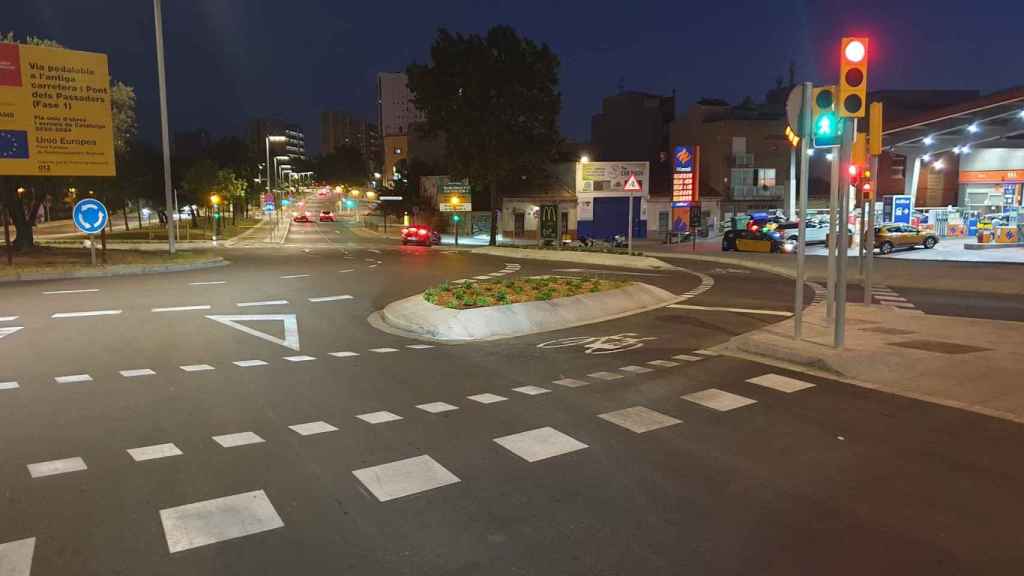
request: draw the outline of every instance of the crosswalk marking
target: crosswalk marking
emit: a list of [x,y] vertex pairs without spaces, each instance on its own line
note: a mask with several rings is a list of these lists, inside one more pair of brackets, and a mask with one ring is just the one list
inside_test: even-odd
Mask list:
[[641,406],[635,406],[624,409],[597,415],[602,419],[637,433],[642,433],[681,423],[683,421]]
[[587,448],[587,445],[551,427],[544,427],[493,439],[495,442],[528,462],[534,462],[561,455]]
[[691,362],[698,361],[703,359],[703,357],[690,355],[686,354],[679,354],[681,355],[676,355],[671,358],[684,361]]
[[0,390],[11,390],[19,388],[18,382],[11,381],[13,382],[0,382]]
[[283,527],[284,523],[263,490],[249,492],[160,510],[159,513],[169,552],[174,553]]
[[263,438],[252,432],[251,431],[242,432],[222,435],[212,437],[212,439],[224,448],[231,448],[239,446],[266,442]]
[[586,376],[593,378],[608,381],[615,380],[623,378],[623,375],[605,371],[594,372]]
[[328,354],[331,356],[341,358],[359,356],[359,353],[350,351],[342,351],[338,352],[334,352]]
[[252,359],[254,360],[246,360],[232,362],[237,366],[242,367],[251,367],[264,366],[268,364],[266,361],[260,360]]
[[90,375],[86,374],[78,374],[76,375],[60,376],[54,378],[55,382],[60,384],[71,383],[76,383],[92,381],[93,379]]
[[428,455],[421,455],[380,465],[354,470],[353,475],[381,502],[412,495],[460,482],[461,480]]
[[482,404],[490,404],[499,402],[507,400],[507,398],[495,394],[489,393],[483,393],[466,397],[469,399]]
[[586,386],[590,384],[584,381],[571,378],[564,378],[557,380],[552,383],[563,386],[570,388],[574,388]]
[[631,373],[638,374],[648,373],[653,371],[653,369],[640,366],[630,365],[619,368],[620,371]]
[[316,358],[308,355],[299,355],[295,356],[291,356],[283,357],[283,359],[292,362],[300,362],[311,361],[316,360]]
[[720,355],[717,352],[705,349],[701,349],[694,352],[697,354],[700,354],[706,356],[716,356]]
[[131,378],[149,375],[154,375],[157,373],[150,369],[132,369],[130,370],[121,370],[120,373],[123,377]]
[[432,402],[423,404],[415,406],[419,409],[434,414],[457,410],[458,410],[458,407],[444,402]]
[[370,350],[371,352],[380,353],[386,353],[395,352],[399,351],[395,348],[384,347],[382,348],[375,348]]
[[512,390],[529,396],[544,394],[550,392],[550,390],[537,386],[531,385],[514,388]]
[[161,444],[142,447],[129,449],[127,451],[136,462],[182,455],[183,453],[177,446],[172,443]]
[[423,349],[429,349],[434,347],[433,345],[423,344],[414,344],[410,345],[405,346],[410,349],[420,350]]
[[686,400],[719,411],[727,411],[756,403],[756,400],[734,394],[715,388],[712,388],[685,395],[681,397]]
[[74,457],[62,459],[35,463],[26,465],[32,478],[38,478],[86,470],[87,466],[83,459],[79,457]]
[[673,362],[665,360],[656,360],[647,362],[647,364],[660,367],[674,367],[680,365],[676,362]]
[[747,382],[755,384],[783,392],[790,393],[814,387],[815,385],[804,381],[772,373],[748,379]]

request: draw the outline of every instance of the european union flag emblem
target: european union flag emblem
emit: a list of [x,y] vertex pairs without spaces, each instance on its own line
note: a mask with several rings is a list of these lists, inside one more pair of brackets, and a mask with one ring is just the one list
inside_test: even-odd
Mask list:
[[28,135],[27,131],[11,130],[0,130],[0,159],[29,159]]

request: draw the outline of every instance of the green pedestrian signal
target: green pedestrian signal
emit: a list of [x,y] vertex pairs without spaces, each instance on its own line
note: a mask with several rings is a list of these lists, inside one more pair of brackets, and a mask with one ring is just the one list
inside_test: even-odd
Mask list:
[[815,148],[840,146],[842,133],[842,128],[843,124],[837,114],[833,111],[827,111],[822,113],[814,119],[813,130],[813,143]]
[[456,222],[456,223],[461,221],[461,216],[457,214],[453,215],[453,221]]

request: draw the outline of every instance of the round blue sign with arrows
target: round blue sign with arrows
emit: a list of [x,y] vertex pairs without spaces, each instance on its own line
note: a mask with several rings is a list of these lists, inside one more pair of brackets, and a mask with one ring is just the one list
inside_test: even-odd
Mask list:
[[82,232],[88,234],[96,234],[101,232],[108,222],[108,212],[105,206],[99,201],[93,198],[86,198],[76,203],[73,212],[73,221],[76,227]]

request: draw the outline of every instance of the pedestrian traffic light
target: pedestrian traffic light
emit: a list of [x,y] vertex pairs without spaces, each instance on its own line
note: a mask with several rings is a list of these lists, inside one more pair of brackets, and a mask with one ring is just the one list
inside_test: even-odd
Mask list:
[[842,123],[835,112],[835,86],[826,86],[812,89],[812,143],[814,148],[839,147],[842,133]]
[[461,216],[457,214],[454,214],[453,217],[453,221],[457,223],[461,221]]
[[841,44],[840,73],[838,96],[838,113],[840,117],[865,117],[866,108],[868,59],[868,39],[864,37],[843,37]]

